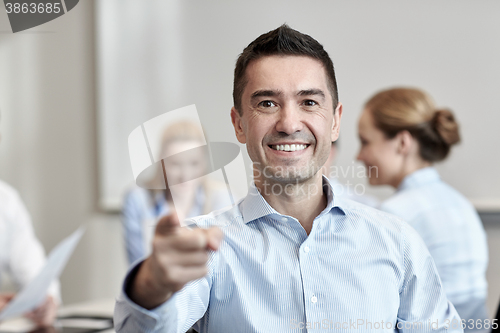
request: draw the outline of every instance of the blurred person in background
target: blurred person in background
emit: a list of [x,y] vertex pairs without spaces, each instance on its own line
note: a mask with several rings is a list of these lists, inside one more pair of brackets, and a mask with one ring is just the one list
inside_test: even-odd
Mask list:
[[[156,224],[159,219],[174,212],[174,196],[175,198],[175,210],[180,221],[195,216],[203,215],[231,204],[224,184],[220,184],[214,181],[198,178],[206,174],[208,157],[198,151],[190,150],[205,144],[204,133],[196,124],[189,121],[181,121],[168,126],[164,131],[161,146],[161,156],[169,156],[164,160],[168,181],[175,185],[175,197],[168,185],[166,190],[146,189],[137,187],[131,190],[126,194],[122,210],[122,222],[128,259],[128,263],[132,264],[137,260],[146,256],[150,253],[152,240]],[[163,183],[164,176],[160,169],[156,174]],[[159,179],[153,178],[150,188],[158,188],[155,183]]]
[[[30,216],[17,191],[6,183],[0,180],[0,287],[3,287],[1,279],[2,273],[6,273],[11,279],[17,290],[21,289],[34,279],[45,264],[45,255],[43,247],[36,237],[33,229]],[[32,311],[24,315],[40,327],[52,325],[55,320],[60,297],[59,283],[56,280],[50,287],[47,297],[42,304]],[[4,292],[0,290],[0,312],[15,297],[15,293],[11,292]]]
[[488,263],[487,240],[480,218],[472,205],[463,195],[441,180],[439,174],[432,164],[443,160],[448,156],[451,146],[459,142],[460,138],[458,125],[451,111],[446,109],[437,109],[429,96],[421,90],[405,88],[395,88],[379,92],[369,99],[359,120],[359,137],[362,144],[357,159],[365,163],[370,185],[389,185],[396,189],[396,193],[381,204],[380,209],[403,218],[420,234],[427,246],[436,264],[446,295],[455,307],[466,326],[465,331],[471,332],[480,331],[488,317],[486,307],[487,289],[486,272]]

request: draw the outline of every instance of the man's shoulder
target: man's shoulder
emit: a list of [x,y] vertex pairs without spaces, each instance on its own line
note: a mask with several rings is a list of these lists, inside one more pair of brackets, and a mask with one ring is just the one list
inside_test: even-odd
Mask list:
[[396,231],[400,231],[408,225],[406,221],[395,215],[347,198],[342,197],[337,199],[338,201],[338,207],[341,208],[347,217],[357,224],[362,224],[373,229],[390,229]]
[[396,245],[401,251],[417,250],[412,256],[423,256],[427,255],[427,249],[421,237],[407,221],[393,214],[374,208],[365,205],[348,199],[343,199],[342,207],[346,215],[354,225],[356,235],[362,241],[366,241],[370,239],[384,240],[384,247],[391,243]]
[[395,223],[399,223],[404,222],[402,219],[394,215],[381,210],[350,199],[343,197],[336,199],[338,202],[338,206],[349,216],[358,216],[366,219],[370,221],[390,221]]

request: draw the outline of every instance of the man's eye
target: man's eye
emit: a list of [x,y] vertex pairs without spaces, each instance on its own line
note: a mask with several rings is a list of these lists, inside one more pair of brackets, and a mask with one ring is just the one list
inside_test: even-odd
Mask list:
[[273,102],[268,100],[266,100],[261,102],[260,101],[259,106],[266,108],[268,108],[276,106],[277,105]]
[[305,102],[304,100],[304,105],[307,106],[314,106],[318,104],[319,103],[314,102],[316,101],[310,100],[306,100]]

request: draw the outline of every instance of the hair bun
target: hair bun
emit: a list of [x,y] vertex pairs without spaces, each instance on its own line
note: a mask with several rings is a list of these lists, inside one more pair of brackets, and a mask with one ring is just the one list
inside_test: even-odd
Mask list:
[[447,109],[435,110],[432,122],[433,122],[433,127],[438,134],[445,143],[450,146],[455,144],[460,141],[459,127],[452,112]]

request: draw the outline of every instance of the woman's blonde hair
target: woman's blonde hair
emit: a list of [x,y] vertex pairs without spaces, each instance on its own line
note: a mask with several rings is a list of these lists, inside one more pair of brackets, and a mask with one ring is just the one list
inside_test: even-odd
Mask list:
[[447,109],[436,109],[434,103],[428,94],[420,90],[412,88],[394,88],[379,92],[369,99],[365,105],[365,109],[372,113],[375,124],[375,126],[385,133],[387,138],[393,138],[401,131],[407,131],[419,142],[420,150],[420,156],[425,160],[431,162],[436,162],[445,159],[449,153],[451,146],[460,141],[459,127],[452,112]]
[[[161,145],[160,154],[164,154],[169,145],[176,142],[197,141],[201,143],[205,143],[205,135],[203,129],[194,122],[188,120],[184,120],[172,124],[166,127],[163,132],[161,140]],[[203,179],[202,183],[200,184],[205,195],[205,200],[203,204],[203,208],[202,213],[205,214],[209,213],[212,209],[212,203],[214,192],[219,188],[217,183],[207,179]],[[162,190],[167,200],[172,200],[171,194],[167,184],[166,183],[167,189]],[[163,179],[161,180],[155,179],[152,181],[159,182],[157,181],[168,183],[160,169],[157,176]],[[152,198],[157,190],[151,190]],[[164,158],[166,156],[160,156],[160,158]]]
[[205,137],[202,128],[195,123],[190,121],[184,120],[172,124],[165,128],[162,135],[161,142],[161,147],[160,154],[163,154],[168,146],[174,142],[182,141],[197,141],[201,143],[205,142]]

